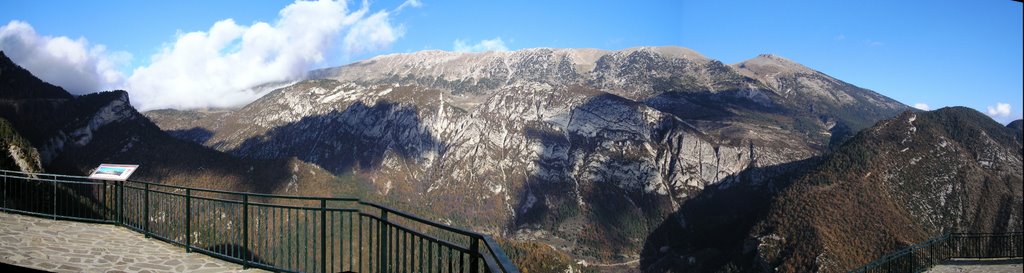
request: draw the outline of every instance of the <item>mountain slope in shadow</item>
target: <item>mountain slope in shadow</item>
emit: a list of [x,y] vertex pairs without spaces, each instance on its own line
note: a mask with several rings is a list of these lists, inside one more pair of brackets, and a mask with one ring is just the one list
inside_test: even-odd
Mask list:
[[300,179],[308,181],[304,187],[294,187],[293,194],[299,189],[310,195],[322,195],[329,182],[333,181],[332,175],[316,166],[293,159],[258,160],[242,159],[190,142],[169,136],[132,107],[126,91],[111,91],[89,94],[76,97],[57,87],[40,80],[5,56],[0,55],[0,86],[0,118],[8,120],[13,130],[17,132],[39,152],[41,165],[50,173],[85,175],[101,163],[137,164],[141,166],[131,179],[179,185],[227,190],[273,193],[285,193],[287,187]]
[[862,265],[900,248],[923,241],[944,232],[1002,232],[1022,230],[1022,140],[1018,133],[997,123],[983,114],[965,107],[951,107],[928,112],[906,112],[895,118],[883,121],[857,135],[808,174],[794,181],[792,186],[773,199],[770,210],[750,234],[749,244],[755,247],[757,264],[764,268],[776,268],[782,272],[843,272]]

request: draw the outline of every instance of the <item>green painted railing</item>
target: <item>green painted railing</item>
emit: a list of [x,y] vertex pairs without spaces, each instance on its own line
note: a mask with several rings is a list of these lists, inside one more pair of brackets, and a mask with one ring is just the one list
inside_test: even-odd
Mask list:
[[1013,258],[1024,257],[1024,233],[1019,232],[1011,233],[948,233],[918,244],[908,247],[887,255],[864,266],[850,271],[859,273],[876,272],[923,272],[940,263],[952,259],[978,259],[1001,258]]
[[328,198],[273,195],[190,188],[135,181],[113,182],[91,180],[86,177],[51,174],[37,174],[0,170],[2,194],[0,210],[54,219],[71,220],[121,225],[150,237],[184,247],[186,251],[199,252],[249,267],[288,272],[475,272],[519,273],[517,269],[496,243],[489,236],[437,223],[381,205],[352,198]]

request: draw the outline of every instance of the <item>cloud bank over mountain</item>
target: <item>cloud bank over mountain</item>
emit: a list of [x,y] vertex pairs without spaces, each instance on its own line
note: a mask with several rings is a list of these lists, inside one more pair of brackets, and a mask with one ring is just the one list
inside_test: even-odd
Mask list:
[[300,77],[315,65],[322,62],[329,51],[334,50],[340,37],[345,37],[342,48],[344,56],[386,48],[402,35],[401,29],[388,21],[388,12],[382,11],[370,15],[369,5],[365,3],[357,10],[350,10],[345,1],[320,1],[316,2],[295,2],[280,10],[278,19],[275,23],[257,22],[251,25],[240,25],[231,19],[219,21],[208,30],[186,33],[179,36],[176,41],[153,56],[151,65],[135,69],[125,86],[136,98],[135,104],[142,110],[165,108],[231,107],[248,103],[263,95],[261,91],[251,89],[261,84],[294,80]]
[[39,35],[29,23],[15,20],[0,27],[0,49],[15,62],[26,68],[41,79],[62,87],[75,94],[84,94],[116,87],[123,81],[124,76],[117,68],[124,65],[131,59],[131,55],[125,52],[107,52],[105,45],[92,45],[84,38],[73,39],[63,36],[58,37]]
[[[404,28],[391,22],[392,12],[385,10],[371,12],[369,3],[364,1],[356,10],[344,1],[296,1],[280,10],[274,22],[255,22],[249,25],[240,24],[230,18],[217,21],[207,30],[178,33],[174,40],[162,46],[146,65],[133,68],[130,73],[125,73],[132,55],[122,52],[107,52],[104,45],[91,45],[83,38],[54,37],[38,35],[28,22],[12,21],[0,29],[0,49],[41,78],[79,94],[111,89],[125,89],[131,93],[133,105],[142,110],[166,108],[189,109],[212,107],[233,107],[248,103],[262,96],[266,91],[255,87],[270,83],[286,82],[298,79],[330,55],[337,55],[347,58],[352,55],[387,49],[404,34]],[[402,4],[399,8],[416,7],[421,5],[417,0]]]

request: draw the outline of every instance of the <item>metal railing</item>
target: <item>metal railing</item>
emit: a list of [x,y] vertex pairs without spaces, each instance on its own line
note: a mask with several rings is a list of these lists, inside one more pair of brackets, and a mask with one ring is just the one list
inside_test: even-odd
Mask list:
[[919,244],[913,245],[889,254],[862,267],[849,271],[858,273],[875,272],[923,272],[940,263],[952,259],[972,259],[1011,258],[1024,257],[1024,233],[1019,232],[1011,233],[947,233]]
[[174,186],[135,181],[113,182],[91,180],[86,177],[49,174],[37,174],[0,170],[2,194],[0,210],[50,218],[122,225],[150,237],[184,247],[187,252],[195,251],[250,267],[289,272],[491,272],[514,273],[520,272],[490,236],[434,222],[381,205],[352,198],[329,198],[289,196],[235,192]]

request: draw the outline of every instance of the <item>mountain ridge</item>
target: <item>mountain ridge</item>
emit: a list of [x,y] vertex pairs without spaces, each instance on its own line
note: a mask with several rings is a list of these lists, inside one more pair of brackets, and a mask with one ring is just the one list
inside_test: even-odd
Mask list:
[[[682,48],[641,47],[622,51],[579,50],[542,48],[507,52],[465,53],[433,51],[383,56],[341,67],[316,71],[306,80],[274,91],[240,109],[214,113],[167,111],[147,113],[163,130],[243,158],[262,159],[293,157],[319,165],[336,174],[366,177],[369,191],[390,199],[439,208],[440,218],[519,240],[542,241],[583,261],[615,263],[638,259],[644,236],[680,205],[706,188],[763,183],[802,164],[788,164],[825,153],[830,145],[838,145],[860,125],[803,108],[756,79],[743,76],[737,69]],[[864,99],[866,112],[855,107],[847,110],[867,120],[910,108],[891,100],[879,104]],[[811,105],[831,102],[817,99]],[[843,94],[855,87],[834,91]]]
[[33,76],[30,72],[19,65],[14,63],[3,51],[0,51],[0,75],[4,76],[7,80],[0,82],[0,98],[10,99],[33,98],[67,99],[72,97],[71,94],[60,87],[49,84]]
[[[20,98],[0,100],[0,118],[11,121],[12,134],[31,142],[47,172],[84,173],[100,162],[117,161],[142,163],[138,178],[176,184],[241,191],[319,196],[342,195],[377,200],[442,223],[474,228],[504,239],[521,267],[537,270],[599,270],[586,264],[620,264],[600,271],[707,271],[731,268],[791,272],[844,270],[870,257],[947,228],[933,223],[953,223],[961,228],[1020,230],[1020,225],[1004,217],[1020,214],[1021,137],[1019,127],[996,125],[985,115],[962,107],[919,112],[868,89],[860,88],[781,57],[766,55],[730,66],[681,47],[642,47],[613,51],[540,48],[513,52],[471,53],[424,52],[375,58],[359,64],[311,72],[311,78],[276,89],[239,109],[135,111],[123,90],[76,96],[7,88]],[[32,83],[45,90],[63,90],[38,80],[16,65],[1,65],[0,82]],[[844,235],[856,233],[840,224],[882,234],[852,239]],[[995,202],[980,202],[976,193],[999,196]],[[916,226],[903,232],[891,227],[901,224]],[[887,217],[871,217],[882,210]],[[539,260],[546,265],[523,264]]]
[[[59,173],[85,175],[101,163],[133,163],[143,165],[132,178],[171,184],[240,191],[271,192],[287,184],[291,167],[309,169],[314,174],[318,167],[293,159],[280,159],[268,161],[241,160],[202,146],[170,137],[130,105],[128,92],[122,90],[108,91],[74,96],[61,88],[36,78],[32,73],[17,65],[0,53],[0,93],[5,97],[0,102],[0,119],[7,121],[10,135],[18,136],[29,144],[17,154],[28,155],[41,166],[29,169]],[[307,175],[303,172],[294,175],[308,178],[310,182],[310,194],[323,191],[313,189],[322,186],[330,179],[322,175]],[[11,157],[15,157],[15,152],[8,152]]]

